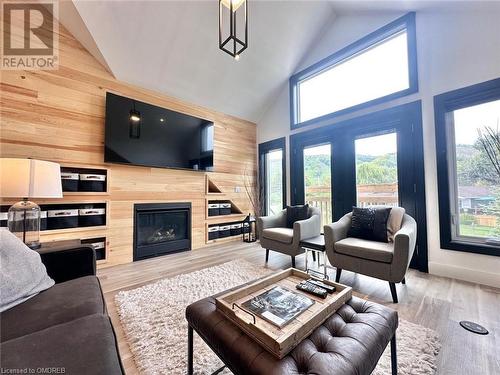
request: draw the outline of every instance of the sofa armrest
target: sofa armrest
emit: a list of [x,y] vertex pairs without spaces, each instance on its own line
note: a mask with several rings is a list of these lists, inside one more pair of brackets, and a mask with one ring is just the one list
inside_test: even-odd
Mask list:
[[57,283],[59,283],[85,276],[96,275],[96,257],[94,249],[89,246],[82,246],[77,248],[42,252],[40,253],[41,259],[47,270],[48,275]]
[[257,218],[257,229],[259,233],[259,238],[263,238],[261,236],[263,230],[268,228],[285,227],[286,227],[286,213],[285,215],[286,210],[284,210],[279,213],[275,215],[263,216]]
[[329,249],[333,249],[334,244],[339,241],[347,237],[347,234],[349,230],[351,225],[351,221],[352,213],[348,213],[341,218],[336,222],[324,226],[325,245],[327,250]]
[[409,265],[415,249],[417,233],[417,226],[415,220],[405,213],[401,229],[395,234],[394,245],[394,251],[393,266],[395,271],[400,270],[398,274],[403,278]]
[[294,222],[293,229],[293,241],[296,245],[302,240],[309,238],[315,237],[320,235],[321,231],[320,224],[321,220],[319,215],[314,215],[307,219]]

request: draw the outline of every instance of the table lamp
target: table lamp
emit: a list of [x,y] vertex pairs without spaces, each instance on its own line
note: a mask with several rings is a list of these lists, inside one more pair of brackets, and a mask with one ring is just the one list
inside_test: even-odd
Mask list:
[[30,159],[8,158],[0,158],[0,196],[3,198],[23,198],[23,200],[14,204],[9,208],[8,215],[8,226],[9,230],[22,240],[28,247],[35,249],[40,247],[40,207],[35,203],[28,200],[30,198],[62,198],[62,186],[60,172],[60,165],[52,162]]

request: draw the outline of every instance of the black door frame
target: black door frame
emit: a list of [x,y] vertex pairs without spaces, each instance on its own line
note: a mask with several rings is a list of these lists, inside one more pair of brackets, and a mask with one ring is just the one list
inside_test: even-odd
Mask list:
[[259,190],[261,210],[262,215],[268,215],[267,208],[267,193],[265,188],[266,184],[265,180],[267,175],[266,164],[265,158],[267,153],[274,150],[281,149],[282,151],[282,179],[283,195],[282,200],[284,209],[286,206],[287,187],[286,180],[287,182],[286,166],[286,138],[284,137],[283,137],[258,144],[259,160]]
[[417,101],[371,113],[354,118],[315,129],[295,134],[290,137],[290,168],[291,198],[292,204],[304,204],[304,196],[303,147],[328,143],[332,144],[332,170],[333,221],[337,220],[352,209],[357,203],[356,190],[356,175],[354,141],[357,139],[396,131],[398,139],[398,169],[399,197],[400,205],[416,220],[418,228],[417,235],[417,247],[411,263],[412,267],[424,272],[428,272],[428,256],[426,218],[425,180],[423,152],[422,116],[421,101]]

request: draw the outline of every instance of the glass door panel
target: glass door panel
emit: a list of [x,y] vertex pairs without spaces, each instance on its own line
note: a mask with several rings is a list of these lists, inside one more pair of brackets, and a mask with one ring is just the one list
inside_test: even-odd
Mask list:
[[278,149],[267,152],[265,156],[265,161],[266,165],[265,169],[266,173],[265,183],[266,195],[265,193],[266,201],[266,211],[268,215],[274,215],[283,210],[284,205],[283,198],[284,194],[283,179],[283,170],[282,166],[284,154],[282,149]]
[[303,152],[304,158],[303,162],[304,168],[304,183],[305,203],[311,206],[318,207],[321,211],[321,227],[326,224],[331,223],[332,219],[332,185],[331,144],[324,144],[304,148]]
[[356,182],[357,200],[357,206],[364,207],[378,205],[398,206],[399,202],[398,191],[397,141],[397,132],[355,139]]

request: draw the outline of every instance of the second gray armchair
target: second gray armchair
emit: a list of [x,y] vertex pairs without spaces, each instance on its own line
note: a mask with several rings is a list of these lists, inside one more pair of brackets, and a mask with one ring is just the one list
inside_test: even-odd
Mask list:
[[[348,237],[348,232],[351,225],[352,213],[348,213],[335,223],[324,226],[325,243],[328,258],[332,266],[337,267],[336,281],[338,282],[343,269],[388,281],[394,303],[398,302],[395,284],[400,282],[405,283],[405,275],[415,249],[417,234],[417,226],[415,220],[407,214],[403,214],[402,223],[395,233],[393,242],[379,242],[356,238]],[[397,210],[402,208],[393,208]]]
[[319,209],[314,207],[308,207],[308,219],[297,221],[293,224],[293,228],[287,227],[287,219],[286,212],[286,208],[276,215],[259,217],[257,220],[257,228],[259,235],[261,246],[266,249],[266,262],[268,261],[269,251],[272,250],[291,256],[292,263],[292,267],[295,267],[295,257],[304,252],[300,245],[301,240],[313,237],[320,235],[321,229],[321,221],[320,217],[321,213]]

